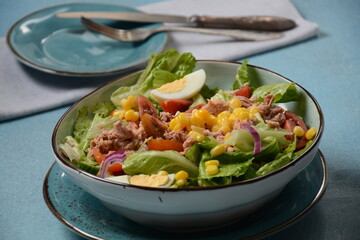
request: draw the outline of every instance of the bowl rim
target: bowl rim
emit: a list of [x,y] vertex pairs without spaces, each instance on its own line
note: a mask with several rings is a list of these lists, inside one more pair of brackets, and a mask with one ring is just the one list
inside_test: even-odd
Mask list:
[[[77,168],[70,163],[63,154],[60,154],[57,149],[56,143],[56,135],[62,122],[69,113],[83,100],[94,93],[119,80],[143,71],[143,69],[133,71],[106,83],[87,94],[73,104],[61,117],[55,125],[52,136],[52,149],[57,159],[64,165],[72,170],[92,179],[124,188],[132,188],[153,191],[169,192],[200,191],[207,190],[222,189],[255,183],[269,178],[292,167],[299,162],[311,151],[318,145],[323,133],[324,125],[324,115],[318,102],[312,94],[302,86],[291,80],[271,70],[254,65],[248,64],[248,66],[274,74],[286,81],[293,83],[307,94],[314,103],[319,115],[320,123],[318,131],[310,147],[303,152],[300,156],[289,163],[274,171],[262,176],[251,179],[245,180],[239,182],[222,185],[190,188],[185,187],[173,188],[150,187],[134,185],[112,181],[94,175]],[[219,60],[204,60],[203,59],[195,61],[197,62],[225,63],[241,65],[242,62]]]

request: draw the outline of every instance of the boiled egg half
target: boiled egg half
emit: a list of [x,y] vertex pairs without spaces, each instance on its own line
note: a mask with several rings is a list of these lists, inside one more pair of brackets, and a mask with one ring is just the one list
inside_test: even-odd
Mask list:
[[157,174],[147,175],[141,174],[132,176],[126,175],[117,176],[113,177],[109,177],[106,179],[111,180],[117,182],[135,185],[139,186],[156,187],[165,188],[169,187],[174,183],[175,175],[176,174],[162,174]]
[[152,98],[159,102],[161,102],[176,99],[190,99],[200,92],[201,89],[205,83],[206,75],[204,70],[200,69],[185,76],[182,79],[176,80],[170,83],[165,84],[159,88],[149,91]]

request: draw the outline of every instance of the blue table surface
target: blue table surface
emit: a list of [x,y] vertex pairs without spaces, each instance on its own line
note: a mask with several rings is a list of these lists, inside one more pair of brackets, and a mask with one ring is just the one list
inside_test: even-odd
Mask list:
[[[322,108],[326,120],[325,129],[320,147],[327,161],[329,172],[329,184],[324,196],[311,212],[291,226],[265,239],[360,239],[360,149],[358,141],[360,132],[357,119],[360,119],[359,97],[360,85],[360,0],[342,0],[314,0],[310,1],[292,0],[294,4],[304,18],[319,24],[320,32],[318,37],[290,46],[249,57],[251,63],[278,72],[305,87],[315,96]],[[48,209],[42,197],[42,185],[44,177],[54,160],[50,144],[52,130],[57,121],[69,106],[65,106],[54,110],[0,123],[0,158],[2,170],[0,174],[0,239],[81,239],[57,220]],[[36,1],[17,0],[13,1],[2,1],[0,12],[0,37],[4,37],[7,31],[14,22],[27,14],[42,8],[72,1],[40,0]],[[106,2],[136,7],[148,3],[158,1],[134,0],[114,0]]]

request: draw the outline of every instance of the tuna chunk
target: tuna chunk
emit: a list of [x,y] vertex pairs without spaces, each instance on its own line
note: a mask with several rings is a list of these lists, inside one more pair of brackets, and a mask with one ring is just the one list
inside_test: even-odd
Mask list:
[[284,110],[282,107],[278,106],[274,106],[272,105],[274,98],[274,96],[269,94],[270,95],[265,96],[264,101],[264,103],[257,104],[260,110],[260,113],[262,117],[269,126],[274,128],[278,128],[283,125],[286,119],[284,115]]
[[187,139],[188,138],[187,133],[186,131],[181,129],[181,130],[170,131],[165,133],[163,137],[164,139],[177,141],[181,143],[185,142]]
[[207,104],[202,107],[202,109],[204,109],[208,111],[210,113],[216,116],[220,113],[224,111],[229,110],[229,104],[226,102],[219,99],[215,99],[217,100],[209,100]]
[[96,135],[95,138],[91,141],[88,155],[93,157],[93,149],[98,148],[102,154],[106,154],[113,151],[124,150],[135,150],[139,148],[143,142],[145,138],[145,134],[143,128],[139,126],[134,123],[130,122],[126,125],[121,122],[122,121],[118,121],[114,123],[114,128],[108,131],[104,129],[101,134]]

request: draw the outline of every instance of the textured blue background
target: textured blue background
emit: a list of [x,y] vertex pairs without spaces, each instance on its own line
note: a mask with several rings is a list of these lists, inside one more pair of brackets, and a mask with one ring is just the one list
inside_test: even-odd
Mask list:
[[[360,239],[360,233],[360,156],[358,119],[360,119],[359,97],[360,85],[360,0],[342,0],[314,0],[310,1],[292,0],[294,4],[304,18],[319,24],[320,32],[318,37],[301,43],[249,57],[251,64],[261,66],[282,74],[308,89],[318,100],[323,110],[326,122],[325,130],[320,147],[327,160],[330,179],[327,191],[317,206],[304,218],[282,231],[265,239]],[[54,160],[51,150],[50,141],[53,128],[57,121],[69,106],[23,118],[0,123],[0,158],[2,170],[0,174],[0,239],[81,239],[57,220],[46,207],[42,196],[42,183],[45,175]],[[55,0],[30,1],[24,0],[2,1],[0,12],[0,37],[4,37],[6,32],[15,21],[27,14],[39,9],[61,3]],[[158,1],[134,0],[108,1],[109,2],[136,7],[143,4]],[[62,4],[75,1],[61,1]]]

